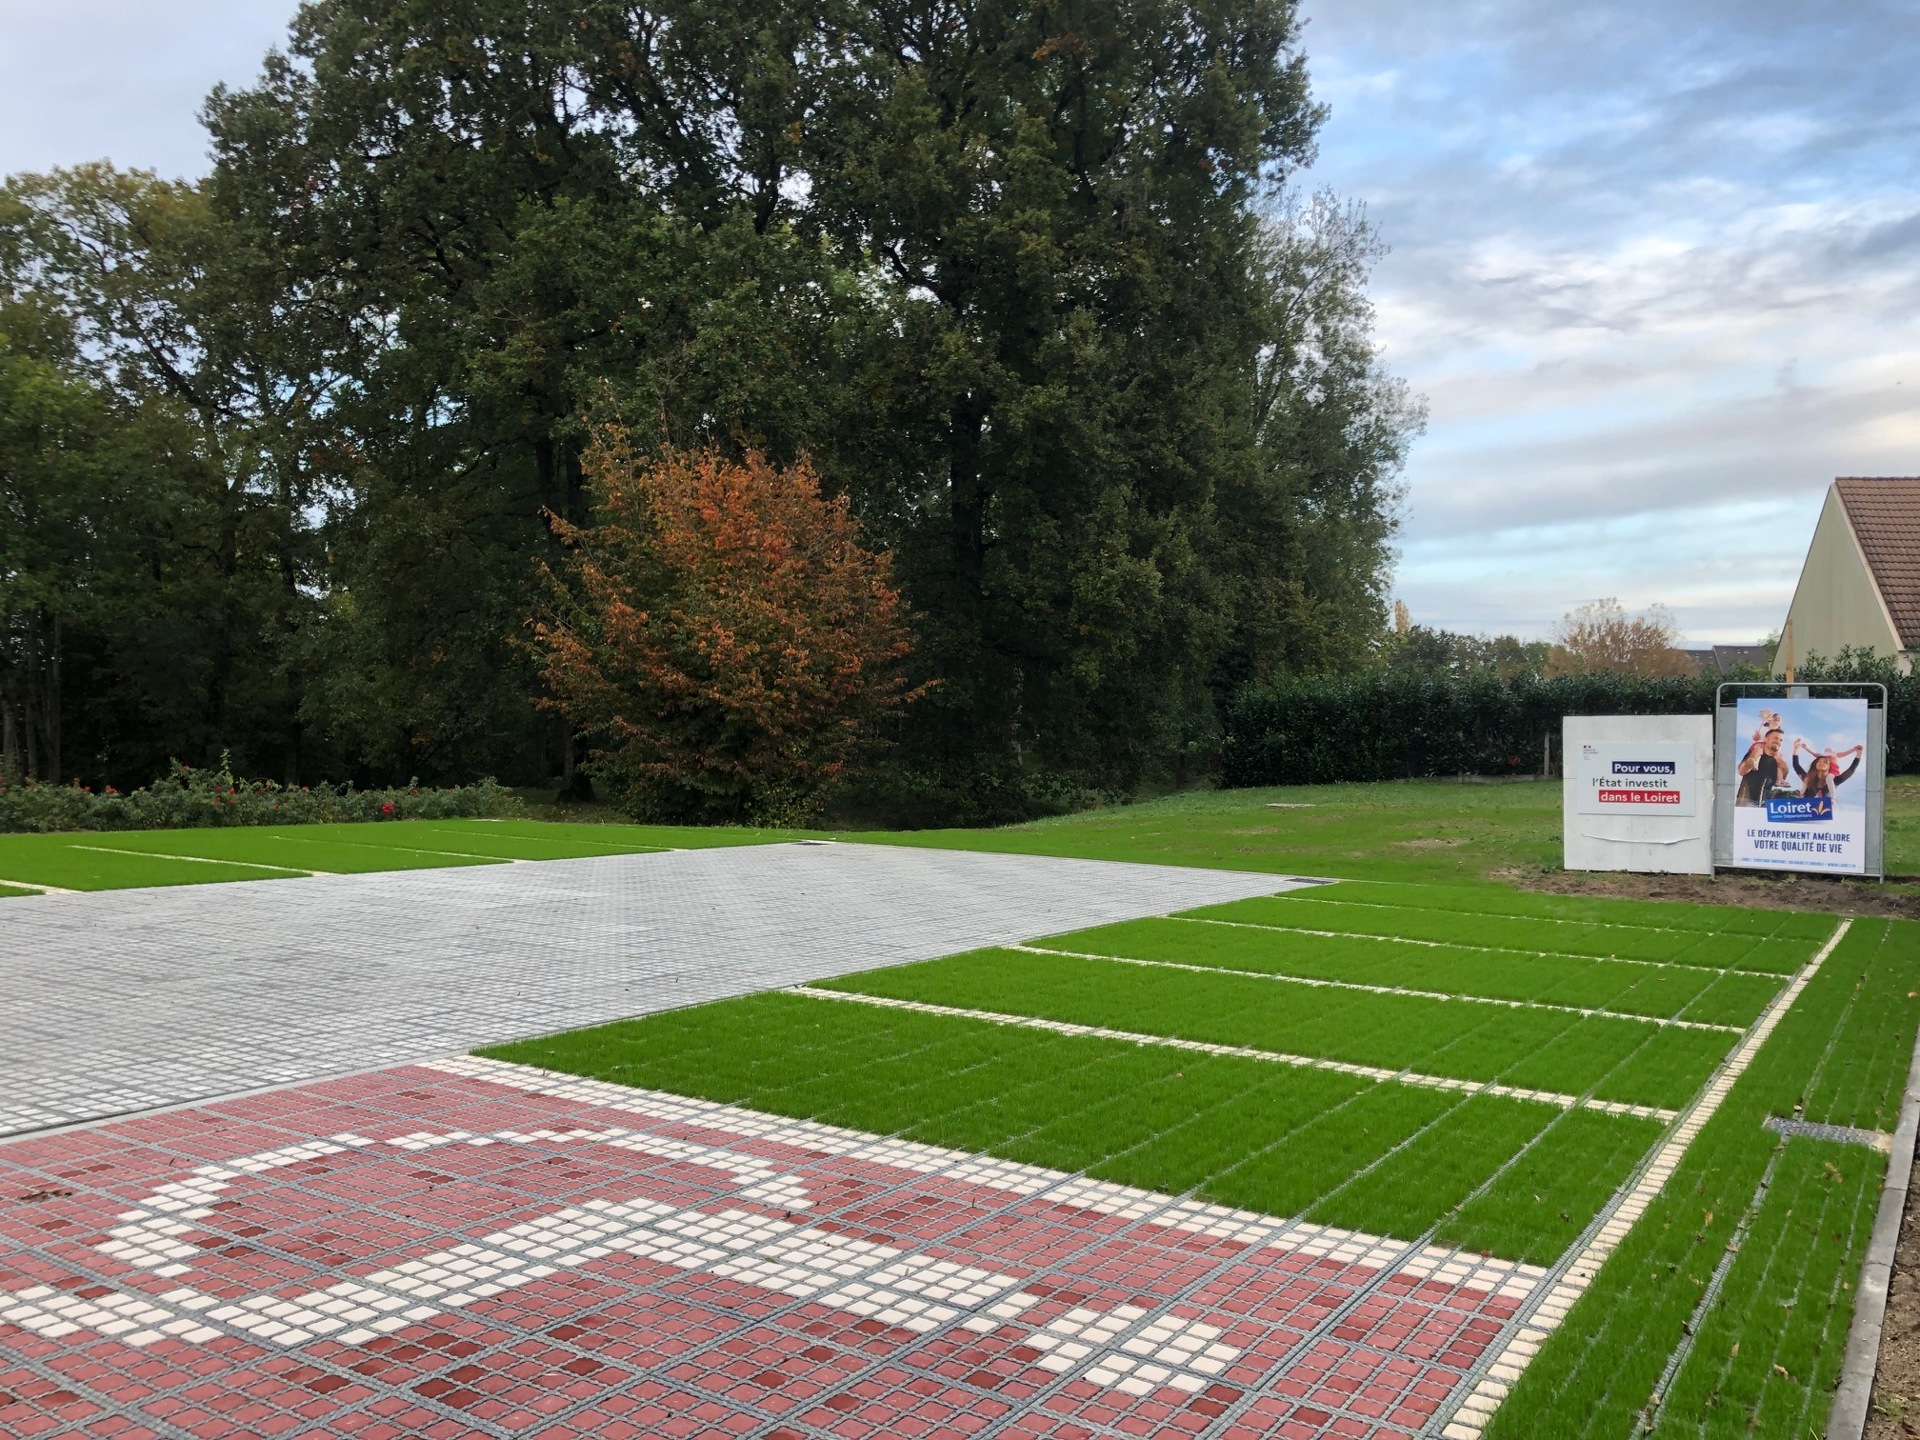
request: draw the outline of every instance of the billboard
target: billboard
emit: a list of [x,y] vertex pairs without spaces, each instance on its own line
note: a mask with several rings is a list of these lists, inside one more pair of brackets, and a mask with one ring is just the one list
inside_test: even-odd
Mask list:
[[1733,767],[1734,794],[1732,864],[1745,867],[1862,874],[1866,872],[1867,789],[1863,775],[1868,737],[1868,705],[1864,699],[1739,699],[1735,732],[1740,741],[1719,763]]
[[1561,719],[1565,768],[1562,815],[1564,865],[1571,870],[1710,875],[1713,867],[1714,719],[1705,715],[1568,716]]

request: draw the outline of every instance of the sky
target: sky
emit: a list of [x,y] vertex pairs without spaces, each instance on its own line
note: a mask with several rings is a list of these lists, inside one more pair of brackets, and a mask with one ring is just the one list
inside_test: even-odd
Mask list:
[[[1544,636],[1565,610],[1602,596],[1672,608],[1690,642],[1757,640],[1780,625],[1826,486],[1836,474],[1920,474],[1920,85],[1920,0],[1641,0],[1300,0],[1316,93],[1331,109],[1315,164],[1298,183],[1363,201],[1389,247],[1373,285],[1385,364],[1427,398],[1430,424],[1409,458],[1396,590],[1420,624]],[[195,112],[213,83],[247,84],[293,12],[282,0],[7,0],[0,54],[0,174],[106,158],[180,177],[202,173],[207,159]]]

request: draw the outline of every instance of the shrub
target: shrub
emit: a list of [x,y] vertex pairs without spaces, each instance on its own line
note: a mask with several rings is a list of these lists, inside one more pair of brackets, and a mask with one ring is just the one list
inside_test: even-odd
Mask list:
[[667,451],[643,463],[618,427],[603,428],[586,460],[594,523],[550,522],[570,552],[561,577],[551,574],[551,609],[532,623],[535,647],[554,705],[594,743],[588,772],[608,782],[624,809],[644,819],[797,824],[815,816],[871,723],[913,698],[898,669],[909,648],[898,592],[890,585],[888,557],[864,549],[844,497],[825,498],[807,462],[779,469],[753,451],[737,463],[713,451]]
[[0,831],[122,830],[335,822],[511,816],[522,811],[517,797],[490,778],[475,785],[440,788],[408,787],[355,791],[343,786],[294,787],[234,777],[224,757],[220,769],[198,769],[177,763],[169,774],[149,786],[125,794],[34,782],[10,783],[0,778]]
[[[1488,775],[1538,773],[1545,738],[1551,736],[1558,769],[1560,721],[1566,715],[1712,713],[1718,677],[1647,677],[1613,672],[1543,678],[1523,674],[1504,681],[1491,673],[1439,679],[1388,671],[1355,676],[1295,677],[1248,690],[1228,712],[1221,760],[1224,783],[1239,786],[1365,781],[1467,774]],[[1890,663],[1845,655],[1839,663],[1809,662],[1796,678],[1877,681],[1889,686],[1888,765],[1890,773],[1920,772],[1920,676],[1899,676]]]

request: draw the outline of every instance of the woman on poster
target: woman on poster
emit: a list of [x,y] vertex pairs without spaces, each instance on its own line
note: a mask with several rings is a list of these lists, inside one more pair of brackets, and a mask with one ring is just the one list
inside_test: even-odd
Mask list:
[[[1795,738],[1792,769],[1804,781],[1800,793],[1802,797],[1831,796],[1836,788],[1851,778],[1858,769],[1864,754],[1864,746],[1857,744],[1849,749],[1837,751],[1831,747],[1818,752],[1803,739]],[[1840,757],[1851,755],[1855,758],[1844,770],[1836,773],[1834,767]],[[1800,756],[1802,750],[1812,757],[1809,764],[1803,766]]]

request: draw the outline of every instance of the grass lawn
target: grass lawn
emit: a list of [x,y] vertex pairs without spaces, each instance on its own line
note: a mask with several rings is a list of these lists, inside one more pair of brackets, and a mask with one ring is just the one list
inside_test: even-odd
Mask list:
[[490,864],[760,843],[790,838],[787,832],[726,828],[552,823],[539,821],[454,819],[427,821],[0,835],[0,894],[28,894],[20,885],[90,890]]
[[[983,831],[845,832],[844,839],[948,848],[1059,855],[1360,879],[1458,885],[1509,883],[1517,877],[1558,872],[1561,864],[1561,786],[1557,781],[1483,784],[1412,780],[1407,782],[1188,792],[1142,803]],[[1886,867],[1890,875],[1920,876],[1920,777],[1902,776],[1888,781]]]
[[[1184,793],[1141,803],[990,830],[831,831],[845,841],[1106,859],[1470,888],[1556,874],[1560,859],[1560,786],[1556,783],[1467,784],[1423,781]],[[556,858],[788,840],[822,832],[630,825],[608,821],[601,807],[546,807],[543,814],[591,813],[593,820],[451,821],[0,836],[0,898],[11,882],[83,890]],[[1889,781],[1887,865],[1891,874],[1920,874],[1920,776]],[[1819,882],[1805,887],[1810,908],[1844,908],[1850,889]],[[1554,898],[1551,914],[1573,914],[1584,901]],[[1916,896],[1920,886],[1888,886]]]

